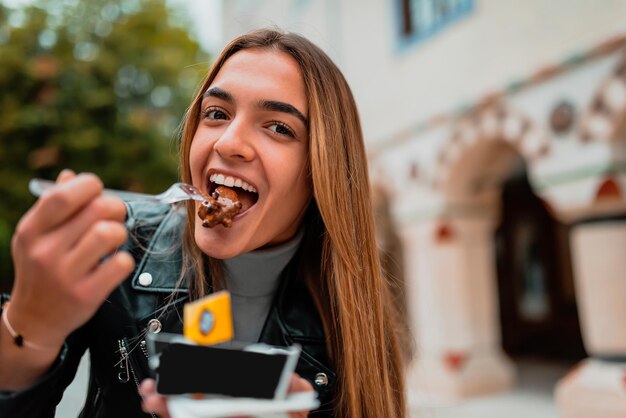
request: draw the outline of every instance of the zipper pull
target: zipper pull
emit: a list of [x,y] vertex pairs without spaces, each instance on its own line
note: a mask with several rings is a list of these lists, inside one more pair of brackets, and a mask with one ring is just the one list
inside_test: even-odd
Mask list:
[[140,347],[143,353],[148,360],[150,360],[150,356],[148,351],[147,346],[146,340],[142,340],[140,343]]
[[123,340],[118,340],[118,344],[119,350],[121,357],[119,364],[120,371],[118,373],[118,381],[122,383],[127,383],[129,380],[129,373],[128,352],[125,345]]

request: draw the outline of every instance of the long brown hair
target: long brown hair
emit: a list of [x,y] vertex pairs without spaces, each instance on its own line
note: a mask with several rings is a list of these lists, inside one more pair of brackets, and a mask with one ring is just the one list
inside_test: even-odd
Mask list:
[[[383,276],[377,251],[365,149],[359,118],[350,88],[340,71],[323,51],[301,36],[269,29],[250,32],[233,40],[217,58],[188,110],[184,120],[180,152],[182,181],[190,182],[189,155],[191,143],[199,121],[202,96],[229,57],[243,49],[272,49],[286,53],[297,61],[303,76],[308,97],[309,121],[309,174],[313,190],[313,201],[305,219],[307,235],[305,241],[319,257],[308,257],[309,286],[322,316],[329,342],[328,348],[338,373],[336,411],[340,417],[404,417],[405,411],[403,367],[387,285]],[[213,278],[220,277],[218,263],[201,253],[194,240],[195,207],[190,202],[185,236],[185,265],[194,272],[194,280],[189,285],[192,298],[202,296],[207,285],[207,272]]]

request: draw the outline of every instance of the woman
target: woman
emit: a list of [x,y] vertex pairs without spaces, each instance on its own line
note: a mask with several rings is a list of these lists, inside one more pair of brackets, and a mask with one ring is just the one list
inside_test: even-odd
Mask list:
[[[15,411],[16,416],[45,416],[70,381],[82,353],[89,347],[92,361],[90,388],[83,416],[142,416],[135,385],[148,375],[146,358],[141,356],[145,332],[181,329],[178,313],[183,302],[226,286],[234,295],[235,338],[281,345],[300,343],[303,349],[296,371],[303,380],[294,381],[295,390],[315,388],[322,404],[314,414],[353,417],[399,417],[405,415],[402,367],[391,310],[377,255],[363,140],[354,99],[341,73],[321,50],[300,36],[262,29],[242,36],[230,43],[216,61],[186,114],[180,150],[182,179],[208,193],[220,183],[238,190],[243,206],[230,227],[203,228],[197,217],[197,203],[187,202],[186,215],[175,209],[128,205],[101,194],[102,186],[94,176],[62,172],[57,188],[39,200],[19,224],[12,243],[16,274],[11,304],[2,313],[13,329],[0,328],[0,389],[10,391],[0,396],[0,409]],[[100,261],[126,239],[126,228],[131,229],[131,239],[113,255]],[[31,344],[19,346],[18,332]],[[261,290],[253,295],[245,293],[259,286]],[[148,382],[142,392],[153,394]],[[182,240],[182,250],[173,246]]]

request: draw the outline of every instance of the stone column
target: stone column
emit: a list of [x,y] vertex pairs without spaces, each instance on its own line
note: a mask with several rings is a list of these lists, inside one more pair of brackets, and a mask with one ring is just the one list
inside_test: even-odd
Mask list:
[[597,219],[593,221],[583,222],[573,227],[571,235],[572,256],[578,305],[583,338],[586,350],[591,355],[559,382],[556,389],[556,400],[561,418],[577,418],[598,417],[609,418],[626,417],[626,216],[612,218]]
[[407,381],[412,394],[432,394],[456,397],[490,393],[509,388],[514,380],[513,367],[501,350],[493,232],[495,227],[495,219],[474,217],[445,220],[428,220],[401,228],[403,238],[410,322],[416,342],[415,358],[409,370]]

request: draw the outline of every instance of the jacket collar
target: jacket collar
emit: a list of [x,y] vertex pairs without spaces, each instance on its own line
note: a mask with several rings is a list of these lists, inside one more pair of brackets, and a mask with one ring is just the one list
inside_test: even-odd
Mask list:
[[186,217],[184,207],[175,205],[167,214],[163,220],[158,226],[143,256],[136,269],[131,283],[133,289],[140,291],[170,293],[175,290],[186,293],[188,289],[187,283],[183,280],[177,288],[182,267],[182,259],[183,225]]

